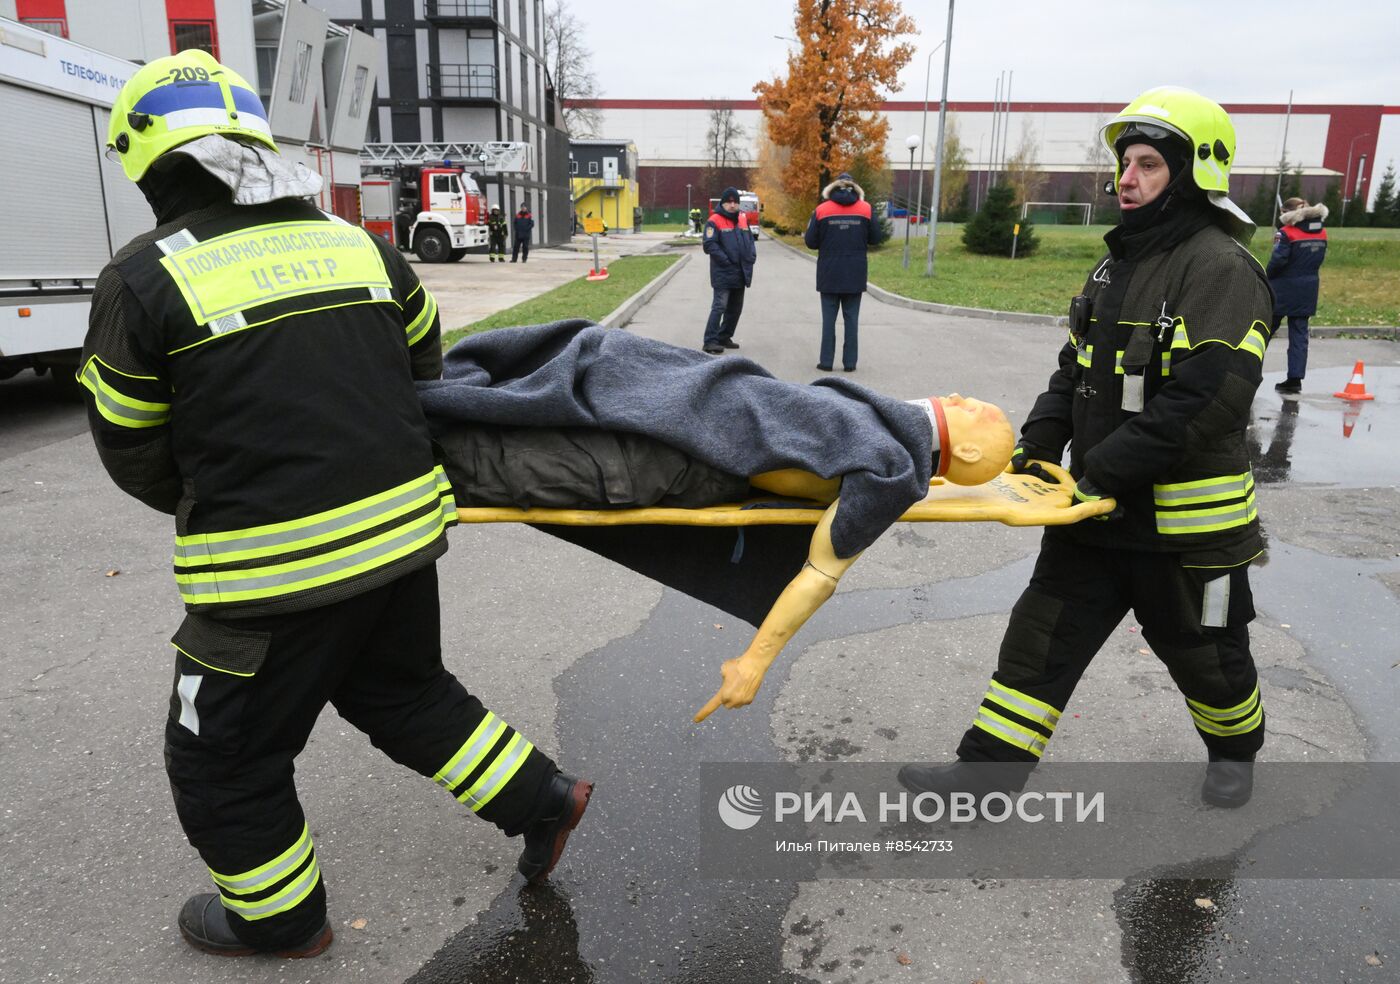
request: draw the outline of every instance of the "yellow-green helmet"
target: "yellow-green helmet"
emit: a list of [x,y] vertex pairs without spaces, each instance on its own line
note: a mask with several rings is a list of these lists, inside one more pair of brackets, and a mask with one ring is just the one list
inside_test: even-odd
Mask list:
[[1143,92],[1100,130],[1100,138],[1117,162],[1114,183],[1116,188],[1122,174],[1122,163],[1114,147],[1120,137],[1131,128],[1136,128],[1147,136],[1160,138],[1172,135],[1179,137],[1191,148],[1192,176],[1195,185],[1203,191],[1227,194],[1229,174],[1235,150],[1235,131],[1229,116],[1219,104],[1191,90],[1177,87],[1159,87]]
[[107,141],[107,157],[121,163],[128,178],[137,182],[156,159],[178,146],[209,134],[258,141],[277,151],[259,94],[240,76],[200,49],[190,49],[156,60],[140,68],[124,86],[113,105]]

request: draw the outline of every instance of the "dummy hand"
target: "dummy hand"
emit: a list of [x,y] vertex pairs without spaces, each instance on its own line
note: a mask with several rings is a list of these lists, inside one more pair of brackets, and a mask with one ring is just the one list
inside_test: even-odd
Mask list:
[[[1074,490],[1073,497],[1075,504],[1097,502],[1109,497],[1106,492],[1094,485],[1086,478],[1081,478],[1077,483]],[[1115,506],[1111,512],[1092,517],[1096,521],[1110,521],[1120,519],[1124,513],[1123,507],[1115,502]]]
[[694,715],[694,722],[699,723],[721,706],[733,709],[750,704],[761,686],[766,670],[755,661],[741,656],[724,662],[721,667],[723,683],[715,696]]
[[1039,457],[1043,459],[1047,457],[1040,454],[1038,449],[1028,447],[1024,445],[1018,445],[1012,453],[1010,464],[1011,471],[1016,474],[1028,474],[1050,484],[1058,484],[1058,480],[1045,469],[1035,458]]

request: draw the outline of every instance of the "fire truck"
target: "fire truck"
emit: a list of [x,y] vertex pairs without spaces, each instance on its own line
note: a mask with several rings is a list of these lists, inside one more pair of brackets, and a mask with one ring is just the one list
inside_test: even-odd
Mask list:
[[528,143],[499,141],[482,143],[366,144],[361,152],[362,180],[362,221],[365,228],[385,238],[401,250],[413,252],[424,263],[457,262],[471,249],[488,246],[488,201],[467,168],[479,174],[514,172],[527,174],[532,171],[531,147]]

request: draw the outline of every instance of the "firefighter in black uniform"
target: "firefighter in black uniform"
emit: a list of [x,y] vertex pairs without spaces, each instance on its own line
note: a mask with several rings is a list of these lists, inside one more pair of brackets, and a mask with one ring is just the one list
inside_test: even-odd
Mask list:
[[[1254,227],[1228,198],[1228,174],[1235,148],[1234,128],[1222,107],[1189,90],[1162,87],[1143,94],[1103,128],[1101,137],[1118,162],[1115,186],[1122,209],[1122,222],[1105,236],[1109,249],[1071,305],[1070,338],[1059,354],[1059,367],[1029,414],[1011,467],[1033,472],[1036,459],[1058,462],[1068,442],[1077,499],[1116,498],[1115,518],[1047,529],[1031,582],[1013,609],[992,680],[951,766],[905,765],[899,780],[914,791],[1017,787],[1040,758],[1087,664],[1130,608],[1180,690],[1210,759],[1201,795],[1210,804],[1231,807],[1246,803],[1252,791],[1252,762],[1264,739],[1264,716],[1247,627],[1254,615],[1246,565],[1263,549],[1245,435],[1268,336],[1271,297],[1263,271],[1243,246]],[[1022,763],[992,771],[971,763]]]
[[501,207],[497,205],[491,207],[488,219],[489,255],[491,262],[505,262],[506,243],[508,234],[508,225]]
[[548,874],[587,804],[592,784],[564,776],[547,756],[467,692],[441,662],[436,569],[456,513],[448,481],[436,463],[413,381],[441,374],[438,306],[393,247],[309,205],[320,178],[279,158],[257,92],[202,51],[189,50],[140,68],[119,94],[111,118],[108,152],[145,193],[160,225],[121,249],[98,279],[79,378],[89,393],[90,424],[102,462],[119,488],[175,518],[175,578],[188,614],[174,636],[175,668],[166,737],[166,761],[180,823],[209,869],[218,892],[195,894],[178,914],[178,929],[195,948],[231,956],[266,951],[299,958],[322,952],[332,938],[318,857],[293,782],[293,763],[327,702],[394,760],[425,775],[508,835],[524,834],[520,870],[535,881]]

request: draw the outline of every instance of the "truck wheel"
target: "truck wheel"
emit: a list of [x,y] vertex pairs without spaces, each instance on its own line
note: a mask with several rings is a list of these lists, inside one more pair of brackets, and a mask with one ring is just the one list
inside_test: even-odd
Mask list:
[[427,263],[440,263],[448,261],[452,249],[449,238],[441,229],[430,228],[421,231],[418,235],[415,252],[421,261]]
[[448,255],[448,262],[458,262],[467,254],[468,250],[467,248],[453,248]]
[[[84,394],[83,385],[76,380],[75,375],[77,367],[76,363],[49,363],[44,366],[49,370],[53,384],[60,398],[67,402],[82,402]],[[36,366],[36,372],[41,370]]]

